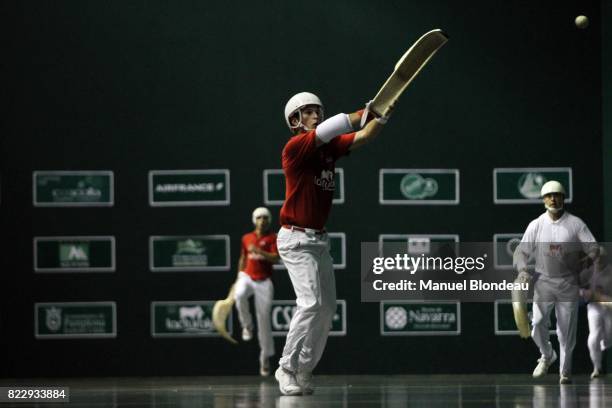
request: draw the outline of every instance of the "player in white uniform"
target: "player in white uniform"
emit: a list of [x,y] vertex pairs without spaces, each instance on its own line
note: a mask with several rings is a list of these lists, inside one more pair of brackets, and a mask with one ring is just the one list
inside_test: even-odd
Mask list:
[[254,231],[243,235],[241,242],[241,253],[238,265],[238,275],[234,289],[234,296],[239,319],[243,328],[242,339],[249,342],[252,338],[253,323],[248,301],[249,297],[254,295],[258,332],[258,338],[261,350],[259,359],[260,363],[260,375],[267,377],[270,373],[269,359],[274,353],[274,344],[271,329],[270,312],[274,289],[271,279],[273,264],[279,261],[279,257],[276,242],[276,234],[270,231],[271,215],[270,211],[264,207],[254,209],[252,216],[252,221],[255,227]]
[[339,114],[323,121],[323,106],[319,98],[311,93],[303,92],[292,96],[285,108],[285,119],[293,134],[283,149],[282,164],[286,179],[286,198],[281,211],[280,218],[282,227],[278,234],[278,251],[287,268],[296,296],[296,310],[291,321],[282,357],[275,375],[282,393],[288,395],[311,394],[313,390],[311,375],[324,350],[336,305],[335,280],[327,233],[323,230],[331,208],[335,183],[335,161],[349,152],[373,139],[380,131],[388,118],[384,117],[369,121],[362,129],[355,131],[365,113],[361,111],[350,114]]
[[532,280],[527,268],[527,260],[533,253],[536,263],[534,269],[539,278],[535,281],[532,326],[532,337],[542,355],[533,373],[534,378],[542,377],[546,374],[551,364],[557,360],[557,355],[549,340],[549,324],[551,312],[555,309],[557,321],[557,334],[560,347],[560,384],[570,383],[572,353],[575,346],[579,292],[578,277],[580,270],[580,250],[595,260],[598,256],[599,248],[592,234],[584,222],[564,209],[565,189],[558,181],[549,181],[543,185],[541,192],[546,212],[531,222],[515,252],[514,264],[519,273],[518,279],[526,282]]
[[580,291],[583,298],[587,303],[587,312],[589,329],[588,344],[590,357],[593,364],[593,371],[591,375],[592,380],[602,375],[602,351],[612,346],[612,302],[612,270],[612,266],[608,262],[607,252],[602,246],[599,258],[591,267],[583,271],[580,278],[582,288]]

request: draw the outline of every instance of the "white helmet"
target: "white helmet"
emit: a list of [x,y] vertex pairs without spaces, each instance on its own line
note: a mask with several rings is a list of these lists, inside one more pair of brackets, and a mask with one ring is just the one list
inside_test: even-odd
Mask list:
[[253,211],[252,216],[252,221],[255,226],[257,217],[262,216],[267,216],[270,222],[271,222],[272,218],[271,212],[265,207],[258,207]]
[[[320,99],[315,95],[311,93],[307,92],[302,92],[297,94],[296,94],[290,98],[285,107],[284,113],[286,122],[290,129],[294,129],[299,128],[302,124],[302,119],[300,109],[308,105],[316,105],[320,107],[321,111],[321,115],[323,115],[323,105]],[[296,112],[300,112],[299,118],[299,122],[296,126],[292,126],[290,122],[290,117],[296,113]],[[321,116],[321,120],[323,119]]]
[[542,186],[540,196],[543,197],[547,194],[555,193],[559,193],[564,195],[565,197],[566,193],[566,192],[563,186],[560,182],[552,180],[547,182]]

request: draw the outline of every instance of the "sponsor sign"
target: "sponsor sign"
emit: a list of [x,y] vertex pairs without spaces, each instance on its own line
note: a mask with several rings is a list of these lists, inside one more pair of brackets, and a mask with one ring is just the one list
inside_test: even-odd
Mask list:
[[398,248],[398,244],[407,246],[407,253],[415,256],[424,255],[441,255],[439,252],[444,250],[447,246],[450,252],[455,253],[457,249],[455,244],[459,243],[459,235],[455,234],[380,234],[378,240],[379,252],[380,256],[386,256],[392,253],[396,253]]
[[62,338],[66,339],[77,338],[113,338],[117,337],[116,322],[116,302],[109,301],[107,302],[67,302],[45,303],[35,303],[34,311],[35,315],[35,338],[40,339],[47,339]]
[[334,269],[346,269],[346,234],[342,232],[331,232],[328,233],[330,245],[330,254],[333,260],[333,265]]
[[461,313],[460,302],[421,302],[400,301],[396,302],[380,302],[380,328],[382,336],[414,336],[425,335],[430,336],[453,335],[461,335]]
[[111,236],[62,236],[60,237],[35,237],[33,246],[34,252],[34,272],[115,272],[115,238]]
[[224,206],[230,204],[230,173],[228,169],[212,169],[210,170],[155,170],[149,171],[149,202],[151,206]]
[[[495,269],[513,269],[513,255],[516,248],[520,243],[522,238],[523,233],[508,233],[506,234],[494,234],[493,238],[494,246],[494,253]],[[528,266],[533,267],[535,264],[535,257],[532,255],[529,259]]]
[[541,188],[547,181],[554,180],[558,181],[565,187],[567,194],[565,201],[571,204],[573,197],[572,170],[569,166],[559,168],[495,168],[493,172],[493,189],[494,195],[493,199],[495,204],[543,204],[540,195]]
[[[264,201],[265,205],[282,205],[285,198],[285,178],[282,169],[266,169],[263,171]],[[336,168],[334,176],[330,171],[324,171],[320,176],[315,178],[314,182],[321,186],[325,186],[324,188],[329,189],[334,191],[332,204],[340,204],[344,203],[344,172],[343,168]]]
[[64,207],[87,206],[114,206],[114,180],[112,171],[33,171],[33,206],[38,207]]
[[[497,300],[494,304],[494,330],[496,335],[519,335],[514,318],[512,303],[510,300]],[[551,320],[549,323],[549,333],[556,335],[556,318],[554,308],[551,314]],[[533,305],[532,302],[527,302],[528,315],[531,327],[532,315],[532,309]]]
[[384,168],[379,170],[379,203],[393,205],[455,205],[460,203],[459,174],[459,169],[388,169]]
[[[295,300],[273,300],[271,311],[271,323],[273,336],[286,336],[289,330],[290,321],[296,309],[296,304]],[[337,300],[337,308],[332,320],[332,327],[330,331],[330,336],[345,336],[347,332],[347,325],[346,321],[347,311],[346,300]]]
[[[329,232],[328,234],[330,246],[330,254],[333,260],[333,265],[334,269],[346,269],[346,234],[343,232]],[[282,260],[278,260],[280,261],[272,267],[276,270],[282,270],[287,269]]]
[[224,271],[230,269],[230,240],[229,235],[201,235],[197,236],[150,236],[150,270],[154,272],[177,271]]
[[[216,337],[220,336],[213,325],[212,316],[212,311],[216,301],[213,300],[209,301],[155,301],[151,302],[151,336],[155,338],[160,337]],[[232,335],[232,313],[230,313],[226,326],[229,334]]]

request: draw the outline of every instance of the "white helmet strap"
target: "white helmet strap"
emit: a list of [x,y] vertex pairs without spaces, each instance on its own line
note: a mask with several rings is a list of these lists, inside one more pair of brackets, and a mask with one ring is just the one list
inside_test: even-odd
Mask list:
[[[301,128],[305,130],[307,132],[313,130],[313,129],[307,127],[302,121],[302,110],[308,106],[308,105],[301,107],[293,115],[297,114],[298,116],[298,123],[294,126],[290,124],[290,128],[291,130],[295,130]],[[322,107],[318,106],[321,113],[321,120],[322,118]]]
[[298,119],[298,123],[295,125],[290,125],[290,129],[293,130],[299,129],[300,127],[307,131],[311,130],[312,129],[308,129],[302,122],[302,115],[301,108],[297,110]]

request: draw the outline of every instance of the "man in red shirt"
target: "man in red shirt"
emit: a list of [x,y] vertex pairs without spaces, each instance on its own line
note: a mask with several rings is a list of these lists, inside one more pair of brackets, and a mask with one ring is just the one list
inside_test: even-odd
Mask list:
[[238,275],[235,285],[235,298],[238,315],[242,328],[242,340],[247,341],[252,339],[253,324],[248,301],[249,297],[254,295],[258,332],[258,338],[260,346],[260,374],[267,377],[270,373],[269,359],[274,353],[274,345],[271,331],[270,312],[274,289],[271,279],[272,267],[279,259],[276,243],[276,234],[270,231],[271,215],[269,210],[263,206],[253,210],[252,219],[255,230],[242,236],[241,244],[241,253],[238,264]]
[[365,112],[361,111],[349,114],[339,114],[323,121],[323,105],[318,97],[311,93],[304,92],[294,95],[285,106],[285,119],[293,135],[284,147],[282,154],[282,165],[286,180],[286,197],[280,213],[281,228],[277,238],[279,254],[287,268],[296,296],[297,307],[292,319],[279,367],[275,374],[281,392],[286,395],[312,394],[313,390],[312,383],[312,373],[323,352],[336,308],[336,293],[332,259],[329,253],[329,241],[324,227],[330,211],[335,187],[335,163],[340,157],[365,144],[377,136],[389,117],[382,117],[367,121],[363,128],[355,132]]

